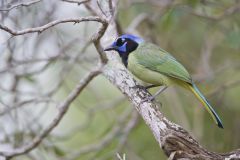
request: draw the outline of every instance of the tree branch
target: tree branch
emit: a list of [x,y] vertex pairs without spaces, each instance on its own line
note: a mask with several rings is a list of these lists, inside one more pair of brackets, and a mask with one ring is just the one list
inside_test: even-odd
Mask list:
[[[18,148],[7,151],[0,151],[0,156],[3,156],[9,159],[13,157],[27,153],[37,147],[52,130],[58,125],[72,103],[76,98],[89,83],[95,77],[101,73],[124,94],[125,94],[151,130],[156,140],[166,155],[171,159],[200,159],[207,160],[240,159],[240,150],[238,150],[223,154],[209,151],[201,146],[187,131],[180,126],[168,120],[160,111],[158,105],[153,102],[146,102],[142,103],[142,99],[150,95],[147,91],[134,87],[137,85],[136,81],[132,78],[127,70],[117,59],[117,54],[113,52],[108,54],[106,57],[102,46],[99,41],[104,34],[110,22],[100,17],[94,7],[89,7],[85,4],[90,11],[97,16],[92,16],[80,18],[73,18],[53,21],[42,26],[38,27],[25,29],[20,31],[14,30],[6,26],[0,24],[0,28],[14,36],[22,35],[35,32],[40,33],[56,25],[69,22],[78,23],[85,21],[94,21],[99,22],[102,24],[96,34],[91,38],[100,56],[100,65],[91,71],[81,80],[67,97],[67,98],[60,103],[57,107],[60,111],[58,113],[46,128],[36,137],[28,143]],[[117,124],[109,136],[108,134],[98,145],[94,144],[84,148],[80,151],[73,154],[74,158],[79,156],[81,154],[92,150],[97,150],[109,142],[121,128]],[[239,6],[237,6],[224,13],[223,16],[227,16],[236,12],[239,10]],[[135,124],[135,121],[128,124],[124,131],[126,136]],[[109,30],[106,37],[109,39],[116,37],[116,31]],[[73,3],[85,3],[87,0],[78,1],[72,0],[61,0],[63,1]],[[113,4],[109,4],[110,10],[114,8]],[[119,142],[124,144],[125,138],[125,137]],[[106,65],[107,58],[112,60]],[[114,11],[112,11],[112,17],[114,17]],[[115,28],[113,25],[108,28]],[[124,116],[122,120],[125,120]],[[109,0],[110,3],[113,1]]]
[[18,8],[23,6],[26,7],[37,3],[43,0],[33,0],[28,2],[22,3],[21,3],[13,5],[8,8],[2,9],[0,9],[0,11],[9,11],[15,8]]
[[13,157],[24,154],[32,150],[41,143],[42,140],[57,126],[65,114],[72,103],[86,86],[88,85],[90,81],[100,73],[102,66],[103,65],[101,65],[96,68],[95,68],[91,71],[81,80],[64,101],[57,106],[57,107],[59,110],[58,114],[57,115],[49,125],[43,130],[41,134],[36,137],[29,143],[19,148],[13,149],[12,151],[6,152],[0,152],[0,156],[3,156],[7,158],[5,159],[10,159]]
[[76,159],[82,155],[86,153],[92,152],[94,151],[98,151],[110,144],[117,134],[120,134],[121,130],[122,132],[123,124],[127,123],[125,121],[128,116],[132,113],[132,110],[129,110],[125,112],[120,116],[119,116],[117,120],[117,124],[112,127],[111,131],[106,134],[103,138],[96,143],[92,143],[83,147],[79,150],[72,153],[66,157],[61,158],[60,160],[72,160]]
[[82,5],[81,4],[89,2],[91,0],[85,0],[79,1],[81,0],[62,0],[62,1],[70,3],[77,3],[78,5]]
[[0,25],[0,29],[1,29],[9,33],[14,36],[16,36],[31,33],[37,32],[40,33],[51,27],[55,26],[62,23],[67,23],[69,22],[78,23],[86,21],[94,21],[99,22],[103,24],[106,24],[106,22],[102,19],[100,17],[94,16],[88,16],[90,17],[75,18],[71,18],[59,20],[56,20],[39,27],[25,29],[20,31],[18,31],[11,29],[8,27],[1,24]]
[[[146,102],[142,103],[142,99],[143,99],[150,95],[147,91],[133,87],[138,85],[135,80],[131,77],[125,67],[122,65],[113,57],[117,55],[116,53],[109,54],[111,60],[112,58],[114,62],[110,63],[103,68],[103,72],[104,76],[120,90],[130,101],[142,117],[151,130],[156,140],[166,155],[171,159],[179,159],[184,158],[187,160],[197,159],[198,160],[209,160],[207,159],[215,160],[232,159],[230,158],[240,159],[240,150],[238,150],[223,154],[209,151],[201,146],[187,131],[180,126],[168,120],[160,111],[158,105],[153,102]],[[113,32],[112,30],[108,32]]]
[[193,11],[191,11],[191,15],[192,14],[199,17],[215,21],[218,21],[223,19],[227,17],[240,11],[240,3],[238,3],[230,7],[225,10],[219,15],[215,16],[211,16],[204,14]]

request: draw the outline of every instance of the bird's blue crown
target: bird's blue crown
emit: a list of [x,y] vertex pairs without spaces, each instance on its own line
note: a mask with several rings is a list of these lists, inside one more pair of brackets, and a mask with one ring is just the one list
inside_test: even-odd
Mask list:
[[141,38],[137,36],[130,34],[124,34],[118,38],[127,39],[129,39],[133,41],[134,41],[139,44],[143,42],[144,40]]

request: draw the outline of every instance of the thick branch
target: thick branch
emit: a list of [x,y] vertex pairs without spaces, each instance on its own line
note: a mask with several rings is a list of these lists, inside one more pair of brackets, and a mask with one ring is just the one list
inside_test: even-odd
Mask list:
[[[179,159],[184,158],[190,160],[190,159],[207,160],[209,159],[214,160],[221,160],[230,158],[240,159],[240,150],[235,151],[223,154],[209,151],[204,148],[184,129],[180,126],[168,120],[160,111],[158,105],[153,102],[146,102],[142,103],[143,99],[150,95],[146,90],[134,87],[137,85],[136,81],[132,78],[124,66],[119,63],[116,59],[117,54],[113,52],[108,54],[111,60],[108,65],[104,66],[103,72],[104,76],[112,83],[119,88],[122,93],[126,95],[126,96],[130,101],[142,117],[151,130],[156,140],[159,144],[162,149],[169,158],[170,159]],[[109,33],[105,34],[114,35]]]
[[158,142],[160,146],[168,157],[170,156],[174,159],[184,158],[189,159],[200,159],[204,160],[209,159],[217,160],[226,159],[232,156],[236,158],[240,158],[240,150],[237,150],[230,153],[222,154],[217,153],[209,151],[205,149],[184,129],[180,126],[171,122],[165,118],[159,110],[159,108],[157,104],[147,102],[141,103],[141,100],[150,95],[145,91],[141,89],[136,89],[135,87],[137,84],[123,67],[113,67],[116,66],[121,66],[119,65],[115,65],[113,66],[106,66],[104,70],[104,75],[116,86],[126,95],[142,117],[147,125],[149,126],[155,138]]

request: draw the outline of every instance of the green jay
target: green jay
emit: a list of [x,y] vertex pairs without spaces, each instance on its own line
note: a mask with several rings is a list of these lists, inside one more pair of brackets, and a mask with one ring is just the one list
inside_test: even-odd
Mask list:
[[141,38],[134,35],[128,34],[124,34],[116,39],[110,46],[103,50],[108,51],[113,50],[118,52],[121,58],[123,63],[128,70],[134,75],[141,80],[152,85],[147,88],[158,86],[165,86],[159,90],[155,95],[147,99],[152,100],[169,86],[175,84],[181,86],[186,89],[191,91],[200,101],[206,109],[210,114],[214,121],[218,126],[218,127],[223,128],[223,125],[219,117],[206,99],[194,83],[190,75],[183,65],[177,61],[174,57],[167,52],[156,45],[152,44],[153,43],[146,42]]

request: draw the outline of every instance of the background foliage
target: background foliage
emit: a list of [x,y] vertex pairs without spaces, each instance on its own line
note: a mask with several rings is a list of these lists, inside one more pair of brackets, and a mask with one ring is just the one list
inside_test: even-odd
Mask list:
[[[240,89],[240,4],[238,0],[178,0],[151,0],[147,1],[121,0],[118,4],[116,20],[118,24],[119,33],[130,33],[137,34],[147,40],[159,45],[173,55],[189,70],[197,84],[220,116],[224,125],[224,130],[217,128],[201,105],[192,94],[181,88],[171,87],[157,99],[163,104],[161,110],[166,117],[187,129],[204,146],[210,150],[222,152],[240,148],[240,115],[239,103]],[[71,90],[83,75],[96,65],[98,57],[92,44],[87,43],[90,37],[97,26],[92,22],[73,25],[63,24],[50,29],[40,34],[31,34],[9,38],[7,33],[0,31],[0,74],[1,78],[0,91],[1,99],[0,150],[6,150],[12,146],[19,146],[28,141],[50,122],[57,110],[54,106],[55,101],[63,99]],[[164,159],[165,157],[151,133],[134,109],[119,91],[100,75],[92,81],[72,105],[62,121],[48,137],[34,151],[14,159],[77,159],[81,160],[98,159],[118,159],[115,153],[126,154],[126,159],[133,160],[146,159],[151,160]],[[40,26],[52,20],[66,17],[83,16],[91,14],[83,5],[78,5],[64,2],[50,1],[44,1],[29,7],[22,7],[10,12],[1,11],[1,22],[17,28],[24,28],[31,26]],[[40,103],[29,103],[21,105],[22,107],[4,113],[7,104],[14,106],[19,105],[20,100],[34,96],[35,93],[39,99],[52,97],[48,102]],[[100,5],[105,6],[107,1],[101,0]],[[13,59],[15,63],[8,64],[9,59]],[[2,2],[2,9],[9,2]],[[9,64],[12,69],[5,69]],[[151,93],[157,90],[152,88]],[[25,62],[32,59],[30,63]],[[62,54],[56,58],[54,56]]]

